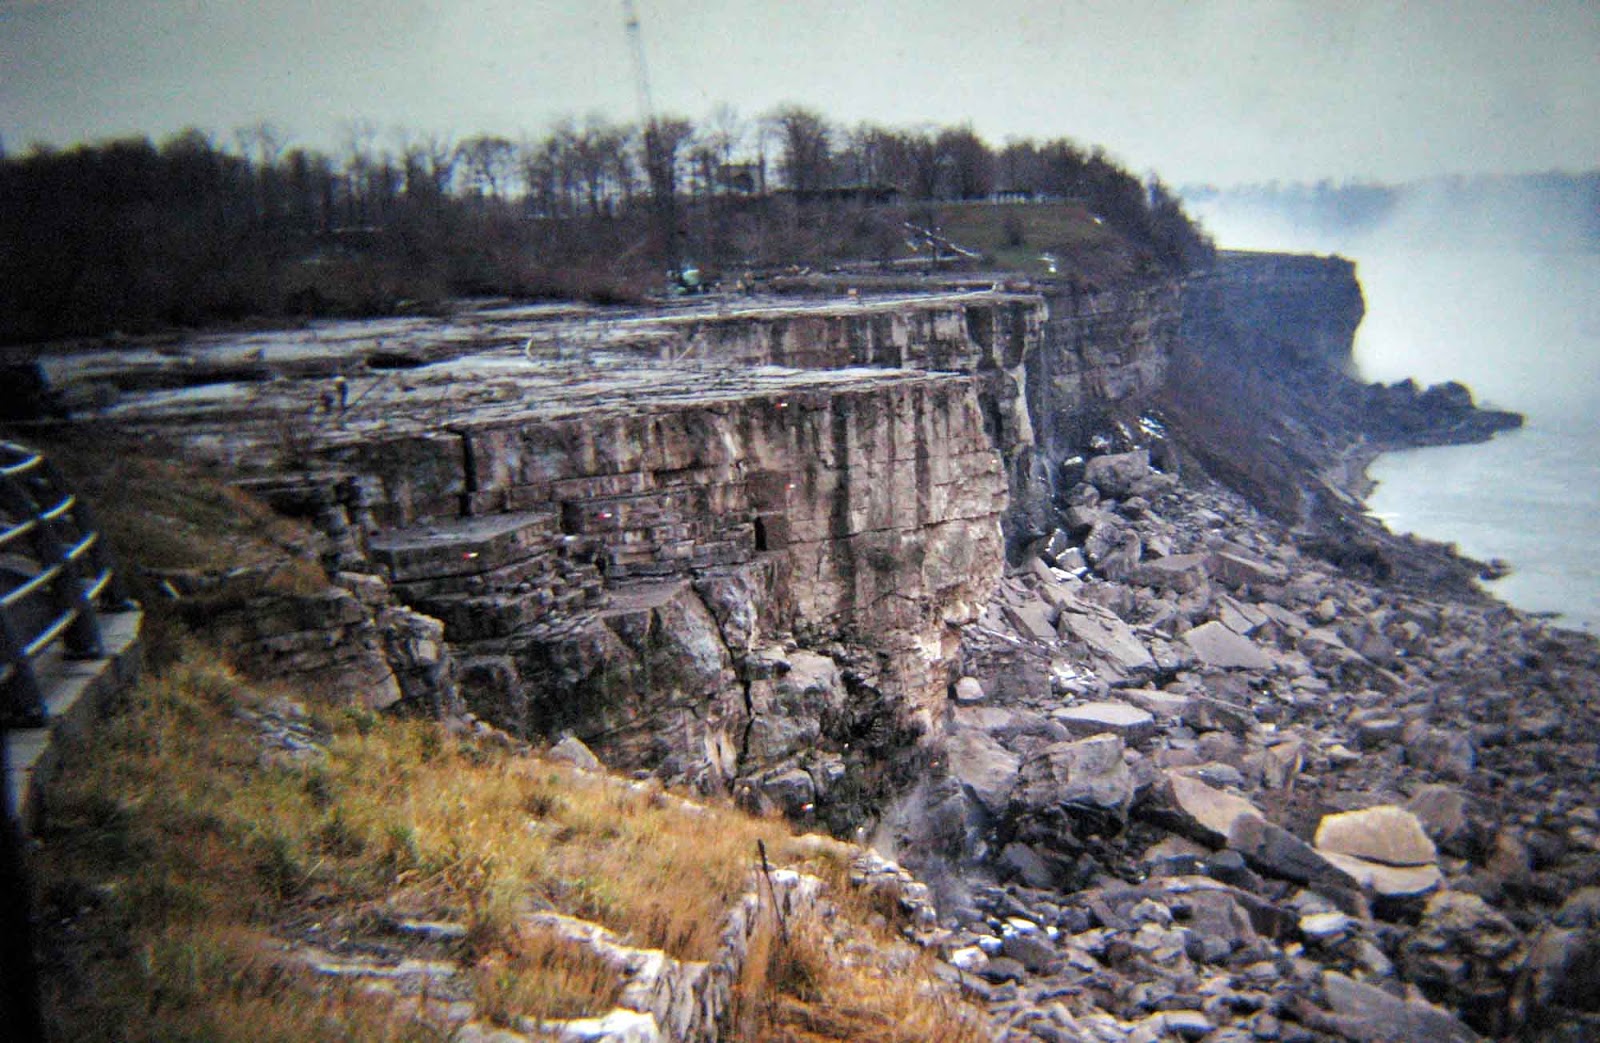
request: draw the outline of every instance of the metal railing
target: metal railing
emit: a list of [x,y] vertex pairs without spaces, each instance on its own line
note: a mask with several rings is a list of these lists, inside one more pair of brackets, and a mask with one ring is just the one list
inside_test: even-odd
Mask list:
[[43,454],[14,443],[0,441],[0,590],[0,722],[14,727],[43,724],[45,714],[44,699],[35,663],[58,643],[66,658],[98,658],[103,652],[97,603],[112,609],[125,607],[127,597],[87,506],[67,488],[58,470]]

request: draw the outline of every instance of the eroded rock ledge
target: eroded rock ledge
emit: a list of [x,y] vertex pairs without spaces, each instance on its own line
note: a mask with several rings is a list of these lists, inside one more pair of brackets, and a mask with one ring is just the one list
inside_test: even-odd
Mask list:
[[[94,358],[56,365],[101,412],[84,419],[222,467],[284,510],[315,519],[345,594],[329,602],[332,624],[287,641],[243,627],[258,655],[309,672],[357,641],[379,705],[398,699],[480,714],[520,732],[576,732],[614,765],[741,792],[753,803],[842,827],[865,821],[892,788],[909,792],[878,824],[880,841],[945,880],[945,956],[1009,1024],[1010,1038],[1371,1039],[1402,1022],[1450,1040],[1487,1032],[1582,1022],[1595,935],[1583,909],[1557,911],[1562,895],[1597,885],[1592,787],[1571,780],[1596,722],[1559,690],[1594,685],[1594,645],[1483,603],[1397,592],[1348,567],[1406,553],[1361,527],[1348,464],[1368,445],[1481,437],[1511,420],[1479,412],[1459,389],[1363,388],[1346,371],[1361,299],[1349,265],[1335,258],[1252,258],[1226,263],[1185,289],[1170,281],[638,314],[508,309],[457,321],[247,342],[209,340],[135,361],[133,378]],[[1206,367],[1231,371],[1258,399],[1212,397],[1208,413],[1161,414]],[[1222,478],[1263,478],[1295,533],[1196,476],[1195,460]],[[1535,740],[1546,776],[1519,774],[1510,747]],[[1256,474],[1263,445],[1279,466]]]

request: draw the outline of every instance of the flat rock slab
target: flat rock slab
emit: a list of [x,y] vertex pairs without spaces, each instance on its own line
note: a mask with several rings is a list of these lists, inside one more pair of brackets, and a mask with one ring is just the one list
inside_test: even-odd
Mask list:
[[1334,853],[1394,867],[1413,867],[1433,865],[1438,860],[1437,850],[1416,816],[1406,809],[1392,805],[1382,805],[1366,809],[1323,816],[1313,843],[1323,853]]
[[1172,797],[1171,813],[1177,817],[1176,831],[1218,847],[1228,844],[1237,821],[1243,818],[1263,819],[1261,811],[1249,801],[1214,788],[1195,778],[1169,770],[1166,774]]
[[1068,610],[1064,610],[1060,617],[1062,626],[1075,638],[1081,641],[1093,651],[1128,671],[1155,670],[1156,664],[1149,651],[1128,625],[1109,613],[1105,616]]
[[1365,890],[1381,898],[1399,899],[1420,897],[1438,889],[1443,883],[1443,875],[1436,865],[1396,867],[1319,849],[1318,853],[1331,864],[1352,878]]
[[1150,689],[1124,689],[1117,693],[1129,702],[1149,712],[1156,717],[1162,719],[1181,718],[1191,701],[1189,696]]
[[1183,640],[1203,664],[1222,669],[1270,670],[1273,666],[1272,660],[1250,640],[1219,622],[1212,621],[1193,628],[1183,635]]
[[1322,985],[1330,1010],[1351,1022],[1348,1037],[1364,1043],[1393,1040],[1406,1040],[1410,1043],[1474,1043],[1482,1038],[1446,1012],[1420,999],[1407,1000],[1397,997],[1378,987],[1357,981],[1335,971],[1325,971],[1322,976]]
[[1105,732],[1119,735],[1126,742],[1137,742],[1154,734],[1157,726],[1153,715],[1146,710],[1120,702],[1103,701],[1089,703],[1056,711],[1052,716],[1076,735],[1089,735]]

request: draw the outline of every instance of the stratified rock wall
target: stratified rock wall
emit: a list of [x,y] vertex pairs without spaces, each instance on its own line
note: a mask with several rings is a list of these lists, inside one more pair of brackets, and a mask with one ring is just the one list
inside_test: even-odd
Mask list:
[[[495,690],[494,715],[513,726],[573,728],[587,735],[647,730],[657,737],[637,758],[649,762],[661,736],[685,735],[672,754],[737,747],[738,722],[716,734],[720,720],[740,717],[742,659],[763,643],[791,633],[817,643],[844,639],[877,653],[871,681],[901,694],[929,720],[942,705],[955,626],[971,620],[997,580],[1003,558],[999,522],[1008,500],[1004,475],[970,376],[858,370],[730,395],[704,395],[566,415],[524,415],[354,444],[339,452],[345,464],[377,479],[376,516],[414,520],[373,537],[372,549],[403,599],[446,622],[448,637],[468,655],[467,691]],[[683,728],[665,727],[660,715],[669,712],[683,717]]]
[[1092,428],[1120,404],[1133,404],[1162,386],[1179,330],[1183,284],[1174,279],[1162,277],[1124,282],[1102,287],[1071,281],[1053,288],[1047,295],[1050,311],[1046,347],[1029,368],[1030,404],[1041,444],[1054,459],[1080,452]]
[[1190,281],[1184,295],[1185,339],[1198,346],[1223,346],[1252,358],[1299,368],[1325,367],[1344,374],[1352,373],[1354,334],[1364,314],[1364,302],[1353,262],[1341,257],[1223,250],[1211,271]]
[[[408,353],[433,363],[395,374],[330,376],[341,357],[297,344],[293,360],[322,368],[228,393],[128,404],[118,422],[160,425],[194,451],[267,476],[292,470],[309,491],[292,499],[336,542],[338,570],[381,574],[399,602],[442,622],[462,692],[477,712],[522,732],[574,731],[629,765],[739,777],[799,751],[816,722],[792,727],[761,719],[794,707],[844,720],[854,700],[887,699],[926,723],[941,716],[960,626],[976,618],[1003,571],[1007,540],[1021,548],[1052,506],[1054,467],[1035,436],[1042,426],[1061,454],[1077,451],[1083,432],[1160,384],[1176,326],[1177,284],[1166,280],[1105,287],[1055,286],[1040,294],[985,291],[886,299],[536,320],[505,313],[494,320],[494,342],[474,353],[459,330],[409,331]],[[824,651],[843,668],[833,680],[799,687],[795,646]],[[222,365],[237,349],[217,344],[188,368]]]

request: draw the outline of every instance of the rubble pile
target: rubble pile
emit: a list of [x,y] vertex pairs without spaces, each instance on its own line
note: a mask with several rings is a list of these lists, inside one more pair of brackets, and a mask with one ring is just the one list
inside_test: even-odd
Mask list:
[[1141,450],[1091,459],[1042,555],[1008,577],[966,637],[941,741],[940,770],[885,819],[878,840],[938,884],[951,971],[1007,1024],[1008,1040],[1465,1040],[1488,1036],[1585,1040],[1600,1032],[1600,778],[1593,769],[1600,724],[1590,700],[1600,678],[1596,642],[1495,604],[1425,598],[1364,584],[1297,550],[1290,534],[1223,490],[1193,488],[1152,469]]

